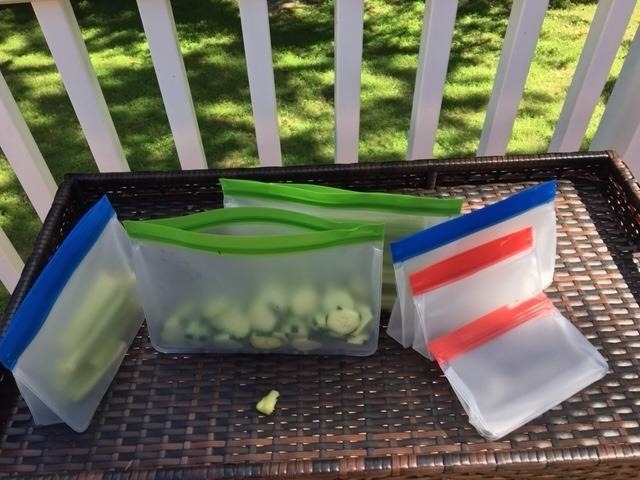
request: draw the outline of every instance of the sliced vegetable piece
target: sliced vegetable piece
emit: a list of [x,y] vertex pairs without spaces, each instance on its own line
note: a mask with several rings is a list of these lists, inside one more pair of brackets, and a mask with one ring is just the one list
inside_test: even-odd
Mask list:
[[322,307],[326,313],[341,309],[352,309],[355,307],[355,303],[349,291],[343,288],[331,287],[327,291],[323,299]]
[[289,296],[284,286],[280,283],[276,281],[270,281],[263,286],[258,292],[256,296],[256,304],[263,304],[270,308],[276,316],[284,316],[288,310],[289,304]]
[[217,296],[213,298],[206,301],[202,309],[202,315],[205,319],[209,320],[213,320],[221,315],[231,308],[231,303],[228,297],[224,296]]
[[305,317],[310,315],[317,311],[320,300],[316,289],[307,285],[299,288],[294,291],[291,297],[290,308],[293,315],[301,317]]
[[288,317],[282,324],[280,328],[279,326],[278,332],[283,334],[287,338],[293,338],[308,337],[309,333],[309,329],[308,322],[301,318],[293,317]]
[[185,334],[185,329],[186,323],[183,323],[183,319],[177,315],[173,314],[164,324],[161,335],[162,341],[171,344],[180,344],[184,340]]
[[275,410],[276,404],[280,394],[277,390],[270,390],[269,393],[259,400],[256,405],[256,409],[261,413],[265,415],[271,415]]
[[249,335],[251,328],[251,321],[237,308],[233,307],[222,313],[213,320],[210,321],[215,328],[227,334],[236,339],[240,339]]
[[283,340],[275,336],[260,335],[253,333],[250,338],[250,343],[254,348],[262,350],[270,350],[279,348],[284,344]]
[[323,345],[320,342],[303,337],[292,338],[291,344],[295,349],[304,352],[308,352],[319,348]]
[[200,344],[205,343],[209,340],[210,336],[210,329],[204,322],[197,318],[193,318],[187,322],[184,334],[185,338],[191,342]]
[[325,329],[327,328],[326,319],[326,314],[322,313],[318,313],[313,316],[312,320],[312,324],[314,328],[321,329]]
[[363,334],[363,333],[367,327],[371,322],[373,318],[373,314],[369,306],[364,304],[356,304],[356,309],[360,315],[360,323],[357,329],[353,332],[352,336],[357,336]]
[[278,322],[278,318],[272,309],[266,303],[258,302],[251,306],[248,313],[250,320],[251,328],[256,331],[262,333],[268,333],[274,330]]
[[346,336],[354,332],[360,326],[360,315],[356,310],[348,309],[338,309],[328,313],[326,320],[327,328],[333,332],[341,336]]

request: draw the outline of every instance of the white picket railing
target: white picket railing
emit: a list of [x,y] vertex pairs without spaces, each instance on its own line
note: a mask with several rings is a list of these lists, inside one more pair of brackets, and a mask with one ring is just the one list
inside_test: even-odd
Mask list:
[[[129,168],[69,0],[0,0],[0,4],[31,3],[99,171],[125,171]],[[579,150],[587,127],[636,4],[636,0],[600,0],[588,36],[549,146],[554,152]],[[207,168],[206,160],[169,0],[136,0],[180,163],[182,169]],[[514,0],[477,153],[481,155],[503,155],[509,141],[542,23],[548,8],[548,0]],[[432,157],[458,4],[456,0],[426,0],[408,142],[407,160]],[[335,0],[335,162],[340,163],[358,162],[358,153],[364,0]],[[272,63],[267,0],[238,0],[254,119],[257,148],[261,165],[277,166],[282,164],[274,76]],[[590,147],[594,149],[615,149],[640,177],[640,35],[637,31]],[[41,219],[46,215],[57,187],[0,71],[0,147]],[[0,229],[0,280],[9,291],[13,290],[24,264],[4,232]]]

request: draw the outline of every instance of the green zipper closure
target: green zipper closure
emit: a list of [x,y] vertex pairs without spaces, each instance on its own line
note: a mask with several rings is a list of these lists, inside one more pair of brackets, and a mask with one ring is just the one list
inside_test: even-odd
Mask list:
[[228,254],[235,255],[257,255],[278,254],[298,252],[366,242],[382,242],[384,233],[384,226],[379,224],[362,224],[353,227],[286,235],[266,235],[248,236],[207,234],[194,231],[183,230],[147,221],[124,221],[123,224],[129,236],[138,240],[143,240],[222,255]]
[[250,180],[220,178],[220,184],[225,195],[236,195],[285,201],[291,201],[325,207],[385,210],[390,212],[402,214],[414,214],[436,216],[449,216],[459,214],[464,200],[456,198],[433,198],[381,192],[360,192],[312,184],[276,183],[269,183]]
[[337,229],[352,228],[362,225],[362,222],[323,219],[317,216],[281,209],[266,207],[239,207],[215,209],[182,216],[149,220],[143,220],[144,223],[159,225],[190,231],[197,231],[209,228],[242,223],[265,223],[298,227],[316,231],[321,231]]

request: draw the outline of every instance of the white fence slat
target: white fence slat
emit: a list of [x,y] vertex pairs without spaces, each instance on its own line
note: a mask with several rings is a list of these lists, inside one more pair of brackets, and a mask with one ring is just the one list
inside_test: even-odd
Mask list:
[[23,188],[35,209],[40,219],[44,219],[50,208],[57,188],[54,180],[34,139],[1,73],[0,74],[0,126],[0,146]]
[[0,227],[0,280],[10,294],[12,293],[20,277],[24,265],[20,257],[3,230]]
[[640,92],[640,26],[636,31],[634,38],[614,88],[606,105],[603,116],[590,146],[590,150],[596,150],[615,149],[632,171],[635,177],[640,179],[640,96],[637,92]]
[[628,23],[633,12],[637,0],[601,0],[598,5],[570,87],[566,97],[548,149],[551,152],[566,152],[579,150],[590,120],[608,76]]
[[455,21],[458,4],[457,0],[433,0],[425,4],[418,64],[410,124],[407,159],[432,158],[433,150],[440,113]]
[[354,163],[358,161],[360,110],[361,73],[363,38],[364,0],[335,0],[335,76],[334,95],[335,109],[334,113],[335,159],[335,163]]
[[282,162],[276,100],[274,74],[273,69],[267,0],[238,0],[250,91],[259,159],[262,166],[281,166]]
[[41,28],[54,59],[93,156],[100,171],[129,171],[120,142],[94,71],[91,65],[87,50],[69,0],[38,0],[31,3]]
[[511,135],[525,83],[548,4],[548,0],[514,0],[501,55],[494,82],[492,94],[489,102],[477,153],[478,156],[491,155],[503,155],[506,151],[507,144]]
[[171,5],[169,0],[136,0],[147,39],[153,63],[180,163],[183,169],[199,169],[208,168],[183,59],[180,48]]

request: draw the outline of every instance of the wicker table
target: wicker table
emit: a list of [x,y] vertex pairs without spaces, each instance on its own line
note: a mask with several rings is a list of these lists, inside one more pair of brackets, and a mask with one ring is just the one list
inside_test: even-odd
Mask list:
[[[159,173],[71,175],[62,184],[1,324],[3,328],[47,259],[76,220],[100,195],[107,193],[121,219],[166,216],[221,206],[221,193],[217,180],[220,176],[316,182],[357,189],[464,197],[466,212],[539,181],[557,178],[557,260],[554,284],[546,291],[556,304],[606,357],[612,371],[603,379],[500,441],[487,442],[473,429],[437,365],[400,346],[381,332],[379,352],[369,358],[241,355],[177,356],[157,354],[151,347],[143,326],[87,431],[79,435],[62,425],[37,428],[6,371],[0,384],[0,474],[31,475],[164,477],[380,478],[390,476],[410,478],[630,478],[640,476],[640,307],[640,276],[636,256],[640,249],[639,189],[628,170],[612,152],[589,153],[309,167]],[[268,418],[257,415],[253,407],[258,397],[272,387],[282,392],[276,413]]]

